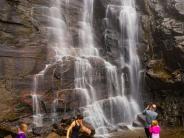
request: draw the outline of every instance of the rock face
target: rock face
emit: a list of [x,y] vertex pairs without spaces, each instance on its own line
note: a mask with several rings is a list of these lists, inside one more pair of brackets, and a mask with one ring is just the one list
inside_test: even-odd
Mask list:
[[157,0],[153,0],[149,1],[144,1],[144,4],[140,3],[138,4],[142,5],[144,10],[141,16],[141,19],[143,31],[143,40],[147,46],[147,50],[145,52],[145,76],[145,84],[147,89],[146,92],[149,93],[150,97],[149,101],[157,103],[159,108],[158,109],[160,117],[161,124],[168,126],[183,126],[184,119],[183,112],[184,97],[183,92],[183,83],[184,85],[183,76],[183,60],[184,26],[183,10],[184,6],[184,1],[178,0],[163,0],[165,1]]
[[[0,86],[1,90],[1,98],[2,98],[0,106],[0,110],[2,111],[0,119],[1,121],[6,120],[16,119],[18,117],[19,113],[23,112],[27,113],[31,112],[30,109],[27,110],[28,105],[21,102],[20,90],[26,90],[30,89],[32,80],[32,75],[40,71],[45,66],[46,52],[46,40],[42,34],[39,27],[36,23],[31,17],[31,11],[34,3],[31,3],[27,1],[21,1],[15,0],[11,1],[7,0],[1,0],[0,4],[4,6],[0,11],[0,53],[0,75],[1,81]],[[9,116],[8,118],[7,113]]]
[[[145,102],[151,101],[157,103],[162,125],[178,126],[182,126],[184,121],[184,111],[183,107],[184,101],[184,49],[184,0],[136,0],[137,9],[140,21],[139,24],[139,41],[140,49],[138,49],[143,66],[145,70],[145,85],[143,95],[146,95]],[[0,122],[17,120],[22,116],[32,114],[31,108],[32,104],[30,96],[32,88],[33,75],[39,73],[51,59],[53,52],[48,45],[47,32],[44,27],[49,24],[47,19],[44,15],[42,8],[49,6],[49,2],[44,0],[1,0],[0,5],[3,5],[0,11],[0,95],[0,108],[1,112],[0,117]],[[53,91],[57,92],[62,102],[59,104],[58,109],[63,111],[63,101],[67,106],[67,110],[72,110],[73,106],[78,106],[80,99],[76,102],[73,100],[75,91],[74,86],[74,62],[76,59],[72,57],[65,57],[62,63],[56,63],[47,70],[44,81],[40,85],[40,92],[44,93],[45,105],[49,105],[51,103]],[[119,48],[118,46],[120,34],[120,29],[118,23],[118,7],[114,12],[108,29],[105,20],[107,5],[111,3],[117,5],[121,2],[117,0],[94,0],[94,15],[95,41],[104,59],[107,59],[120,68],[120,64],[117,58],[119,55]],[[79,44],[78,37],[78,19],[81,18],[82,0],[70,0],[70,4],[66,6],[66,1],[62,0],[63,14],[66,24],[70,25],[69,30],[72,36],[72,44],[77,48]],[[90,75],[96,75],[96,79],[92,82],[103,92],[98,95],[104,95],[105,91],[104,65],[101,59],[90,58],[90,62],[98,73]],[[46,106],[45,112],[49,112],[51,107]],[[51,79],[54,79],[54,85],[51,84]],[[121,72],[121,67],[118,72]]]
[[[47,15],[43,9],[51,6],[49,1],[41,0],[34,1],[20,0],[2,0],[0,3],[3,7],[0,11],[0,84],[0,108],[1,112],[0,119],[0,133],[2,133],[2,137],[11,134],[15,134],[17,130],[13,128],[13,132],[11,126],[16,126],[20,121],[24,121],[32,128],[31,121],[32,123],[32,103],[31,92],[33,89],[33,83],[34,75],[37,74],[45,68],[45,65],[53,60],[54,51],[48,45],[52,35],[47,33],[46,26],[49,26],[49,21]],[[59,101],[56,109],[63,112],[72,110],[82,104],[80,98],[76,99],[76,91],[74,88],[74,63],[76,59],[68,56],[63,58],[62,62],[57,62],[51,65],[45,73],[44,80],[39,80],[38,91],[42,96],[41,103],[43,112],[50,113],[53,99],[54,97],[54,92],[58,95]],[[70,5],[66,5],[66,1],[62,0],[62,14],[66,24],[70,24],[69,32],[70,30],[72,37],[71,44],[77,49],[79,44],[78,39],[78,31],[79,27],[77,22],[81,16],[82,1],[78,0],[71,0]],[[99,89],[103,89],[104,92],[103,84],[99,85],[100,82],[104,82],[104,64],[102,59],[93,57],[87,60],[94,66],[96,74],[90,74],[95,76],[94,84],[99,86]],[[48,128],[37,129],[37,133],[40,129],[41,136],[45,132],[51,131],[51,123],[46,127]]]

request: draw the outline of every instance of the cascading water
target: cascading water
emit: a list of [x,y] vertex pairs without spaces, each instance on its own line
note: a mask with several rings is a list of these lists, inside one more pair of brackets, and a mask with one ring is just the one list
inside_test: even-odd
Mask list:
[[[55,54],[55,58],[57,61],[62,60],[62,57],[69,55],[71,53],[71,49],[69,41],[70,41],[70,35],[67,29],[67,27],[62,15],[61,4],[61,0],[56,0],[54,1],[50,1],[49,14],[49,21],[50,23],[48,28],[47,26],[48,32],[48,38],[50,38],[50,45],[53,50],[54,48]],[[66,4],[69,4],[69,1],[66,1]]]
[[[48,18],[48,26],[44,27],[47,30],[48,34],[48,38],[50,43],[48,44],[53,51],[54,49],[55,55],[54,60],[50,65],[55,63],[58,61],[62,60],[63,57],[70,54],[70,53],[69,34],[67,30],[67,27],[65,23],[61,14],[62,13],[61,8],[61,1],[59,0],[52,1],[52,0],[50,2],[50,7],[46,7],[46,6],[41,7],[41,11],[43,12],[43,16],[46,18]],[[42,81],[43,81],[45,73],[46,72],[49,65],[46,65],[45,69],[43,70],[39,73],[34,76],[33,87],[32,97],[33,105],[33,125],[34,123],[36,127],[40,127],[43,126],[43,119],[44,115],[42,113],[40,103],[41,95],[37,94],[39,82]],[[58,98],[56,94],[52,94],[54,95],[54,99],[52,105],[52,109],[51,109],[53,121],[55,121],[55,119],[57,115],[56,111],[56,107],[58,103]],[[66,3],[67,5],[69,2],[69,0],[67,0]],[[54,70],[53,73],[54,75]]]
[[42,98],[40,94],[38,94],[39,89],[38,88],[39,82],[44,80],[44,76],[45,72],[49,66],[50,65],[46,65],[45,69],[43,70],[39,73],[34,76],[33,85],[32,97],[33,111],[33,123],[36,127],[40,127],[43,126],[43,113],[41,109],[42,109],[41,106],[41,98]]
[[[104,98],[100,99],[97,96],[99,92],[94,88],[93,83],[93,77],[89,74],[93,74],[93,69],[88,59],[84,58],[80,58],[76,61],[75,76],[76,77],[75,81],[75,85],[77,89],[81,89],[83,91],[81,94],[85,95],[86,102],[81,108],[86,118],[96,129],[96,133],[101,135],[102,134],[108,133],[108,129],[115,127],[118,123],[123,122],[130,124],[133,120],[135,116],[138,111],[138,106],[135,101],[131,99],[129,100],[124,94],[124,75],[119,79],[116,67],[111,64],[100,57],[97,50],[94,45],[93,30],[92,26],[93,16],[93,0],[84,0],[84,9],[83,20],[81,23],[82,26],[80,31],[81,45],[82,46],[81,51],[82,51],[80,56],[90,57],[97,56],[95,57],[103,61],[105,67],[107,82],[106,87],[107,85],[107,91],[105,99]],[[119,80],[122,79],[122,84],[120,87]],[[135,66],[131,67],[134,68]]]
[[125,63],[128,68],[130,76],[129,75],[130,81],[130,87],[131,97],[137,100],[139,99],[138,95],[140,90],[139,86],[140,86],[140,64],[139,58],[137,53],[138,31],[138,22],[137,15],[135,7],[135,3],[134,0],[122,0],[122,8],[120,12],[119,21],[120,19],[121,35],[121,44],[122,48],[123,46],[127,47],[127,51],[128,59],[126,59]]
[[82,21],[79,22],[80,27],[79,32],[80,42],[81,48],[80,55],[91,56],[99,56],[99,52],[98,52],[97,48],[95,48],[94,40],[93,35],[93,33],[94,35],[92,26],[93,20],[93,4],[94,0],[84,0],[83,13],[82,17]]
[[42,122],[43,116],[41,111],[40,102],[40,97],[41,96],[37,95],[37,87],[38,83],[39,75],[35,75],[34,78],[34,84],[33,89],[34,89],[32,93],[33,110],[33,124],[37,127],[41,127],[43,124],[43,120]]
[[[45,7],[42,9],[50,11],[47,16],[49,20],[49,26],[45,27],[48,32],[49,43],[49,47],[55,51],[55,57],[50,64],[54,64],[59,61],[63,61],[63,57],[69,56],[73,56],[74,60],[74,80],[75,92],[81,99],[79,104],[79,108],[83,113],[85,117],[85,120],[92,124],[95,129],[97,135],[102,135],[108,133],[108,131],[116,127],[119,123],[123,122],[127,124],[131,124],[135,116],[139,111],[137,100],[139,89],[139,73],[140,65],[136,50],[137,36],[137,19],[136,12],[133,0],[122,0],[122,6],[119,6],[121,10],[119,16],[121,31],[121,40],[120,47],[127,46],[127,53],[122,51],[120,56],[122,67],[127,67],[129,71],[130,77],[130,97],[125,94],[126,90],[125,81],[125,73],[122,73],[121,76],[118,76],[119,73],[117,67],[106,61],[101,57],[98,50],[95,45],[94,35],[93,28],[93,8],[94,0],[83,0],[83,9],[81,21],[79,21],[79,48],[77,49],[71,47],[69,41],[70,43],[70,35],[67,29],[68,26],[66,25],[62,15],[61,4],[61,0],[56,0],[54,1],[50,1],[50,7]],[[40,76],[44,77],[45,71],[47,70],[47,66],[42,72],[36,75],[34,80],[33,103],[34,121],[37,126],[42,126],[42,121],[43,117],[39,103],[39,97],[37,93],[37,87]],[[97,73],[94,66],[91,62],[92,60],[96,60],[100,62],[104,68],[105,72],[105,87],[106,91],[105,95],[99,95],[101,93],[94,83],[95,79]],[[52,106],[53,120],[57,114],[56,107],[58,103],[58,95],[53,93],[54,98]],[[114,5],[108,5],[106,19],[111,18],[107,13],[113,9],[110,8]],[[69,0],[65,0],[65,4],[69,7],[70,1]],[[125,58],[125,53],[128,55],[128,59]],[[72,54],[74,49],[76,55]],[[40,116],[39,120],[37,118]],[[54,77],[54,71],[53,74]]]
[[121,37],[121,44],[120,42],[121,47],[126,47],[126,48],[128,52],[123,51],[123,53],[125,53],[129,56],[127,57],[129,58],[122,62],[124,62],[129,71],[129,75],[130,91],[129,90],[130,95],[129,100],[133,109],[134,116],[135,115],[140,112],[140,107],[139,109],[138,102],[140,105],[140,72],[141,70],[140,65],[140,61],[137,53],[138,39],[138,19],[134,0],[123,0],[121,1],[122,5],[122,8],[120,12],[119,21],[120,19]]
[[[50,21],[49,21],[50,23],[48,29],[48,34],[51,34],[51,36],[48,35],[48,38],[51,38],[50,42],[52,42],[49,44],[55,52],[55,63],[59,61],[62,63],[64,57],[71,55],[72,51],[72,49],[70,45],[70,35],[66,24],[63,18],[61,4],[62,4],[61,0],[57,0],[53,1],[51,0],[50,3],[49,13]],[[58,99],[59,101],[58,94],[56,93],[54,93],[54,100],[53,100],[51,112],[52,112],[52,119],[53,123],[57,121],[58,114],[57,113]],[[65,0],[66,7],[67,6],[69,5],[69,0]],[[53,69],[53,77],[54,75],[55,69],[54,71]],[[52,82],[53,84],[53,79]]]
[[[140,111],[139,105],[138,104],[139,100],[140,88],[139,89],[140,82],[140,78],[139,74],[140,68],[140,63],[138,55],[136,49],[137,51],[138,35],[138,26],[137,15],[135,7],[135,3],[134,0],[121,0],[121,5],[117,5],[111,4],[107,6],[106,16],[105,20],[107,25],[107,29],[106,31],[107,33],[110,29],[114,29],[112,23],[114,18],[119,12],[119,22],[121,30],[120,35],[121,33],[120,38],[119,49],[121,49],[122,50],[119,55],[121,67],[122,69],[127,68],[129,72],[122,72],[121,79],[120,77],[121,83],[121,93],[117,100],[121,107],[116,106],[114,107],[118,107],[118,110],[123,110],[122,114],[121,115],[122,118],[117,119],[130,125],[135,118],[135,117]],[[125,84],[125,77],[126,79],[128,75],[129,85],[129,90],[128,90],[126,85]],[[107,39],[108,35],[109,34],[105,34],[105,39]],[[125,94],[125,93],[125,92],[129,94]]]
[[[86,101],[80,109],[81,109],[86,117],[86,120],[90,122],[95,128],[97,128],[105,126],[108,122],[108,121],[103,112],[102,105],[101,103],[97,101],[96,91],[93,85],[93,75],[94,71],[92,66],[88,58],[93,57],[99,58],[100,59],[98,50],[95,46],[93,35],[94,35],[92,26],[93,22],[93,0],[84,0],[83,3],[84,3],[83,10],[82,21],[79,22],[80,26],[79,32],[80,44],[80,52],[76,62],[75,63],[75,88],[85,97],[85,101]],[[106,130],[103,129],[104,133]]]

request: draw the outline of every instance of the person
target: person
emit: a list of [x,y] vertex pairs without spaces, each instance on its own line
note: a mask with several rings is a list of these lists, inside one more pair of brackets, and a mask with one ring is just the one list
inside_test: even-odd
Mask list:
[[28,126],[24,123],[20,123],[18,130],[18,134],[17,134],[16,138],[26,138],[26,134],[25,133],[27,132]]
[[151,104],[147,106],[143,112],[143,113],[145,116],[145,131],[147,138],[151,138],[151,135],[149,131],[149,127],[150,127],[153,120],[157,120],[156,119],[158,115],[157,111],[156,113],[156,108],[157,108],[155,104]]
[[66,138],[69,138],[71,132],[71,138],[79,138],[79,134],[80,130],[81,130],[85,132],[89,135],[91,134],[91,130],[83,125],[83,116],[81,115],[77,115],[77,118],[72,122],[67,131],[67,135]]
[[151,138],[160,138],[160,126],[158,125],[158,121],[157,120],[153,120],[152,123],[151,128],[150,126],[149,131],[151,134]]

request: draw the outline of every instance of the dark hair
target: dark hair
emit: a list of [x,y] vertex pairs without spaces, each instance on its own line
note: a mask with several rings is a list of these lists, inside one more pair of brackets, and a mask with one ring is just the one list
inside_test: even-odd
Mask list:
[[52,125],[54,129],[58,129],[58,125],[56,123]]
[[77,119],[81,119],[79,120],[83,119],[83,116],[80,114],[78,114],[77,117]]

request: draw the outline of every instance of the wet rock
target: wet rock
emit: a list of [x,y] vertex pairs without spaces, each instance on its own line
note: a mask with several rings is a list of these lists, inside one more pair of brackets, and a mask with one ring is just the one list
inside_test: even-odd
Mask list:
[[[147,73],[147,77],[146,77],[149,87],[153,89],[177,89],[178,87],[182,87],[183,81],[183,74],[181,70],[176,70],[172,72],[167,69],[162,61],[157,61],[153,60],[155,61],[150,61],[149,65],[148,63],[148,68],[149,68],[146,73]],[[157,81],[154,83],[152,82]]]
[[174,11],[176,12],[174,13],[181,15],[183,18],[184,16],[184,4],[182,0],[169,0],[167,1],[168,3],[168,8]]
[[183,4],[182,0],[175,0],[175,8],[179,14],[184,15],[184,2]]
[[145,115],[141,114],[138,114],[136,118],[133,122],[133,124],[132,122],[133,127],[144,127],[145,122],[146,118],[145,120]]
[[84,121],[83,124],[88,128],[91,130],[91,134],[89,135],[84,134],[87,136],[85,137],[93,137],[94,136],[96,132],[95,133],[95,128],[89,123]]
[[175,19],[169,18],[164,18],[162,22],[162,24],[163,30],[166,35],[168,34],[169,36],[168,32],[175,33],[179,35],[182,35],[184,33],[183,26],[183,22],[179,21]]
[[50,132],[51,132],[52,128],[48,126],[43,126],[45,127],[36,127],[32,129],[32,133],[37,136],[41,136],[46,135]]
[[145,116],[143,114],[139,114],[137,115],[137,119],[140,123],[144,124],[145,122]]
[[119,124],[118,123],[118,128],[124,130],[128,130],[129,129],[127,125],[123,123]]
[[133,127],[143,127],[144,126],[141,122],[137,121],[133,121],[133,125],[132,123]]
[[7,123],[0,123],[0,137],[4,137],[2,138],[7,137],[15,137],[17,133],[17,128],[14,126],[12,126]]

